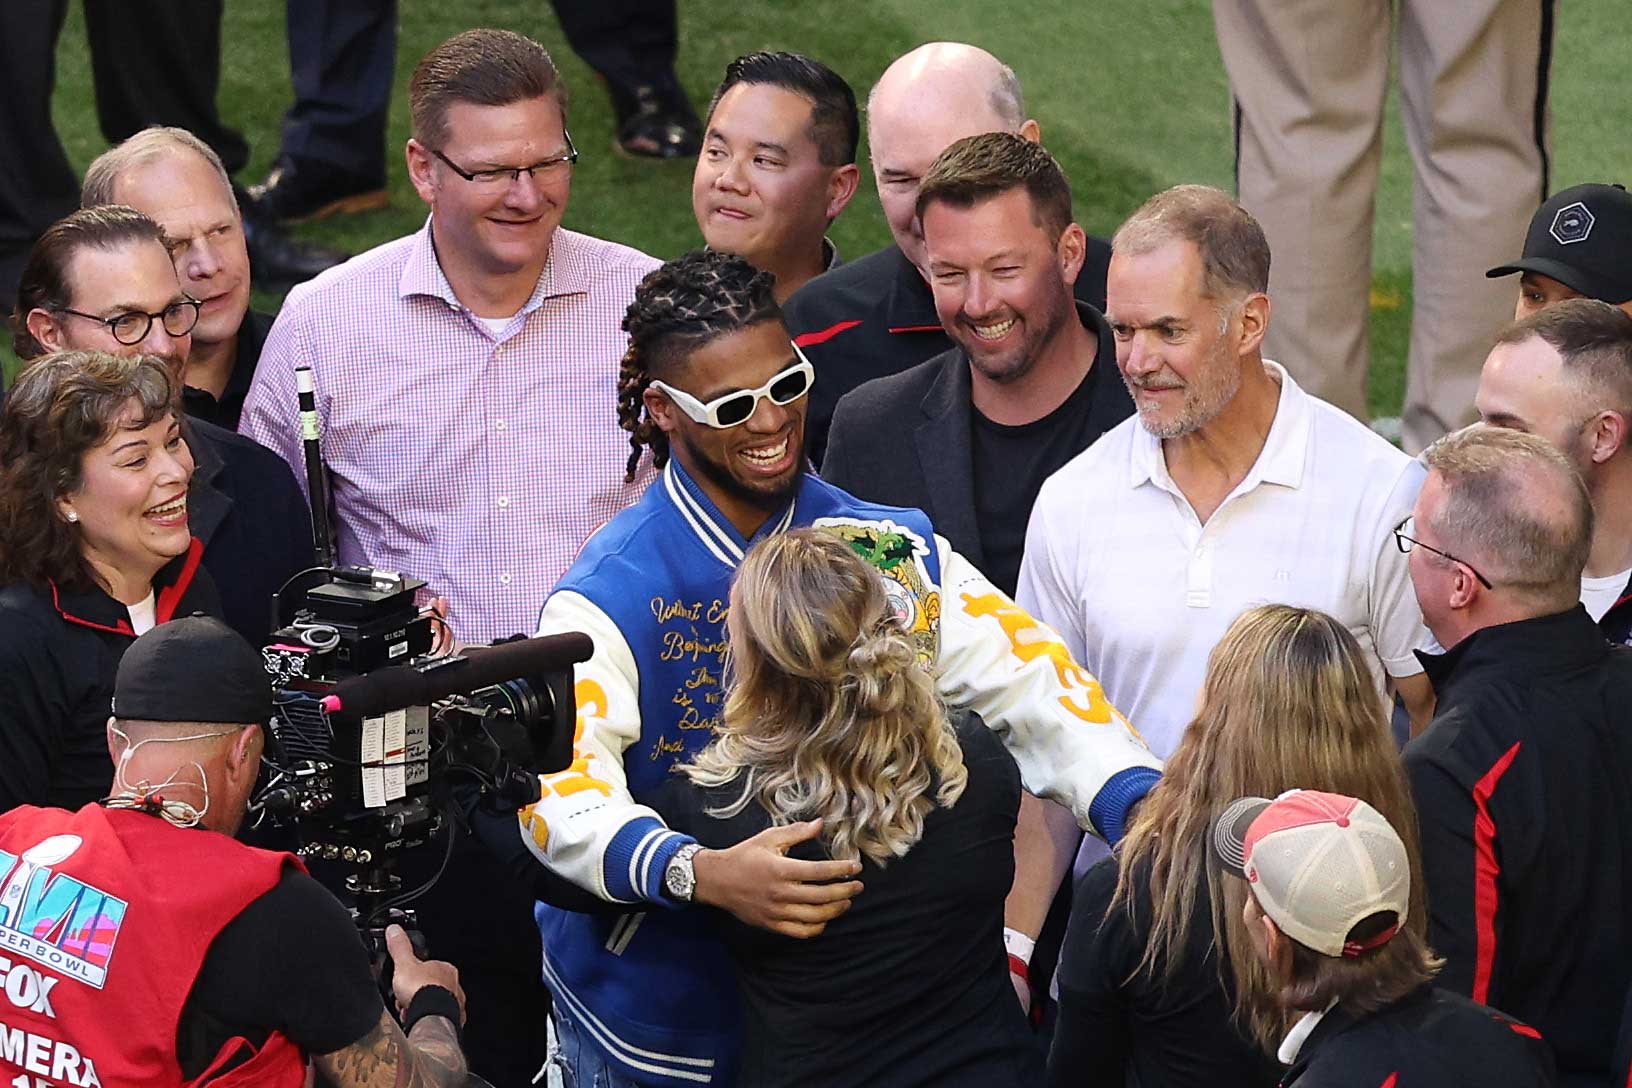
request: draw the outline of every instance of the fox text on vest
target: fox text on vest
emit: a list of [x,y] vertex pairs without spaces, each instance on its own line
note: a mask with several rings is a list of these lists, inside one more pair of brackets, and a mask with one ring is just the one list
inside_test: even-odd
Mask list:
[[25,1070],[13,1078],[0,1081],[8,1088],[48,1088],[55,1085],[71,1085],[77,1088],[100,1088],[100,1083],[92,1061],[71,1045],[0,1023],[0,1079],[6,1075],[7,1067]]
[[0,990],[12,1006],[47,1016],[55,1020],[56,1014],[50,1003],[49,996],[51,989],[61,980],[43,975],[24,964],[14,964],[7,958],[0,956]]

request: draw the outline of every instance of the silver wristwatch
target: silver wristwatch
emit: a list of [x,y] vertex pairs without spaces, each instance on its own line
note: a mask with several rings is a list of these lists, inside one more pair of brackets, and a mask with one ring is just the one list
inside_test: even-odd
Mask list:
[[664,888],[669,897],[675,901],[687,903],[692,901],[696,886],[696,878],[693,863],[693,856],[703,848],[700,844],[693,842],[680,847],[668,862],[664,875]]

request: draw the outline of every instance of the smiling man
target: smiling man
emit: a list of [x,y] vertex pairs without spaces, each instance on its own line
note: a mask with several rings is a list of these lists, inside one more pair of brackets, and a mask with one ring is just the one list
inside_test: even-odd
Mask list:
[[242,219],[228,174],[215,152],[191,133],[179,128],[154,127],[143,130],[95,159],[87,170],[81,196],[82,207],[122,203],[148,215],[166,232],[180,285],[201,305],[185,367],[183,403],[188,414],[233,430],[237,427],[245,397],[272,320],[270,315],[250,312],[250,266]]
[[[1016,73],[986,50],[956,42],[931,42],[892,61],[871,91],[867,105],[869,148],[879,200],[894,242],[812,281],[787,301],[787,323],[822,377],[811,398],[809,452],[819,466],[824,458],[829,424],[839,397],[868,380],[904,371],[952,347],[939,319],[929,283],[930,273],[917,205],[920,183],[937,157],[959,139],[991,132],[1009,132],[1035,142],[1042,139],[1038,121],[1028,117]],[[1090,238],[1074,289],[1077,298],[1102,308],[1109,248],[1102,239]]]
[[[754,543],[793,525],[830,530],[878,568],[894,608],[948,703],[976,711],[1012,751],[1027,788],[1060,800],[1082,825],[1114,841],[1129,808],[1157,778],[1156,762],[1049,630],[1026,615],[949,545],[920,511],[865,503],[805,471],[800,451],[813,369],[791,342],[767,276],[736,256],[700,249],[667,263],[643,280],[626,319],[630,339],[617,406],[639,464],[651,448],[663,472],[641,499],[595,534],[543,607],[539,633],[578,630],[592,636],[596,653],[578,668],[577,759],[569,770],[544,778],[541,802],[483,834],[512,855],[528,856],[605,900],[645,913],[598,916],[540,907],[545,976],[553,992],[563,1060],[579,1085],[735,1084],[741,1010],[728,955],[709,913],[678,908],[704,903],[787,937],[814,937],[860,892],[854,863],[783,856],[821,830],[815,823],[773,828],[726,850],[711,850],[664,826],[648,805],[675,765],[707,745],[725,704],[726,604],[738,565]],[[966,959],[923,947],[905,958],[934,975],[949,1005],[913,1015],[943,1016],[967,985]],[[911,1032],[862,1008],[856,1043],[875,1054],[902,1047]],[[995,925],[988,945],[972,954],[982,968],[1002,973],[1006,957]]]
[[[625,480],[623,436],[611,414],[625,342],[618,325],[638,282],[657,262],[637,251],[561,228],[578,153],[567,129],[566,92],[553,61],[538,42],[508,31],[481,29],[463,32],[431,50],[415,68],[409,87],[412,137],[405,146],[409,176],[430,213],[424,229],[359,256],[291,292],[269,336],[240,427],[297,466],[303,462],[294,369],[309,365],[315,381],[324,457],[331,472],[339,560],[413,574],[449,603],[450,622],[461,640],[483,642],[533,629],[539,605],[591,532],[638,496],[652,474],[646,465]],[[422,927],[439,954],[458,965],[473,1009],[469,1048],[473,1069],[497,1084],[525,1083],[544,1061],[544,1036],[530,1031],[547,999],[537,975],[538,941],[529,898],[473,853],[457,853],[440,889],[420,902]]]
[[[1015,591],[1030,510],[1044,479],[1132,413],[1132,402],[1114,367],[1115,347],[1102,313],[1072,296],[1088,240],[1073,218],[1069,183],[1053,157],[1039,145],[1016,134],[990,133],[957,141],[937,158],[922,180],[918,199],[934,301],[941,324],[956,346],[906,372],[870,381],[844,397],[835,412],[821,475],[866,500],[923,508],[946,538],[1008,594]],[[914,456],[903,456],[903,442],[910,434]]]
[[843,78],[822,63],[799,54],[758,52],[732,60],[712,101],[693,179],[693,210],[706,243],[714,249],[739,255],[775,277],[774,295],[781,304],[799,287],[837,263],[837,252],[824,234],[855,193],[859,174],[855,161],[860,122],[853,92]]
[[452,626],[465,641],[484,642],[531,629],[539,605],[589,533],[639,494],[650,473],[623,480],[623,436],[603,406],[614,398],[623,340],[618,324],[640,277],[658,263],[639,252],[561,228],[578,155],[566,126],[566,90],[543,46],[514,32],[481,29],[459,34],[426,54],[409,82],[413,134],[405,149],[409,175],[431,215],[421,231],[370,251],[291,293],[268,339],[240,428],[300,467],[303,447],[296,419],[295,367],[313,368],[326,462],[331,469],[340,561],[410,572],[448,600]]

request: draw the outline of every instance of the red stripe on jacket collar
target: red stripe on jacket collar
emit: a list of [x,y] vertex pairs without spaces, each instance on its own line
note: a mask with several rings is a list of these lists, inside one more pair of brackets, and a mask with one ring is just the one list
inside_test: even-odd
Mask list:
[[[192,581],[201,562],[203,542],[196,538],[192,538],[182,566],[174,582],[159,589],[155,604],[155,624],[163,623],[173,618],[174,612]],[[58,587],[54,581],[49,581],[53,606],[65,621],[86,627],[134,638],[136,633],[126,618],[121,617],[111,626],[71,614],[63,609]]]

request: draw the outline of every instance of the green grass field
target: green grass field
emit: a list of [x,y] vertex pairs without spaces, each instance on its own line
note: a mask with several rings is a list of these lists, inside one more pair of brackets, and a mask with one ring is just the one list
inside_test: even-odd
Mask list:
[[[703,104],[730,57],[758,48],[786,48],[818,56],[840,71],[862,96],[892,58],[927,39],[957,39],[985,46],[1016,68],[1048,145],[1072,179],[1079,222],[1105,236],[1152,191],[1187,180],[1230,186],[1232,171],[1227,88],[1214,40],[1209,6],[1201,0],[1043,0],[1001,5],[975,0],[743,0],[730,4],[681,0],[682,77],[696,103]],[[454,5],[402,0],[396,91],[388,140],[396,150],[407,135],[406,81],[417,57],[450,34],[475,25],[506,26],[534,36],[552,48],[572,93],[571,127],[582,153],[566,224],[669,258],[699,243],[689,204],[690,163],[637,163],[612,154],[610,109],[591,72],[566,48],[548,5],[539,0],[469,0]],[[1632,137],[1624,60],[1632,40],[1623,0],[1574,0],[1560,6],[1553,81],[1554,187],[1632,177]],[[1410,308],[1410,166],[1392,99],[1376,225],[1371,398],[1374,411],[1390,415],[1399,409]],[[277,150],[279,120],[289,98],[282,4],[269,0],[227,0],[220,111],[250,137],[255,157],[243,180],[258,180]],[[81,167],[105,147],[96,126],[81,16],[75,4],[59,48],[59,81],[53,107],[71,160]],[[390,208],[307,226],[301,235],[355,251],[415,230],[425,212],[406,180],[400,150],[392,151]],[[864,163],[864,187],[832,232],[843,254],[860,255],[889,240]]]

